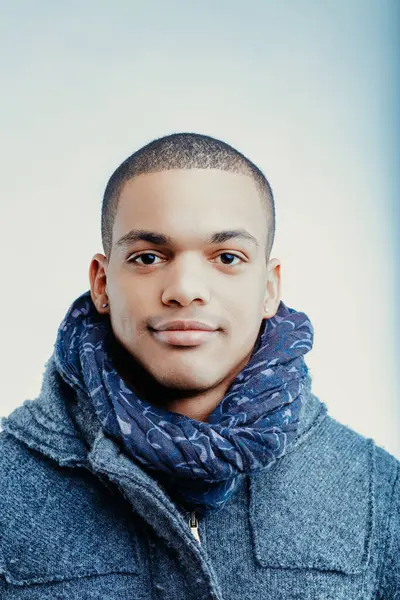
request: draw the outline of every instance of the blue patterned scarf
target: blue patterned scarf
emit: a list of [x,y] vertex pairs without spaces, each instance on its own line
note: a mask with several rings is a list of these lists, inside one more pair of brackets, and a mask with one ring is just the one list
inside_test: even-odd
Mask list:
[[235,378],[224,397],[205,422],[200,421],[166,410],[139,397],[116,370],[108,340],[113,336],[109,316],[98,313],[87,291],[72,304],[59,328],[55,349],[55,360],[61,376],[77,393],[89,399],[103,427],[103,431],[119,443],[125,453],[154,475],[175,500],[202,514],[221,507],[234,492],[239,477],[263,468],[269,468],[296,440],[302,397],[303,382],[308,370],[303,357],[313,346],[313,328],[307,316],[288,307],[281,301],[276,316],[263,321],[250,359],[245,367]]

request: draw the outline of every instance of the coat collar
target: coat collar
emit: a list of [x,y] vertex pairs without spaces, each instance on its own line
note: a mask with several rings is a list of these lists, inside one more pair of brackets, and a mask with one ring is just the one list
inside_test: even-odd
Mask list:
[[53,356],[47,362],[44,374],[40,394],[35,400],[25,400],[23,404],[15,409],[9,416],[1,420],[2,429],[29,447],[51,458],[62,466],[77,466],[86,464],[88,449],[84,439],[79,434],[73,422],[69,409],[75,401],[71,396],[70,388],[65,385],[56,368]]

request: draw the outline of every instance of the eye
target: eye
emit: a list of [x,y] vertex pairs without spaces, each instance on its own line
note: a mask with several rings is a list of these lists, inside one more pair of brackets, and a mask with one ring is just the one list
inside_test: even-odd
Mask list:
[[[150,261],[155,258],[161,258],[156,255],[152,253],[143,253],[141,254],[133,257],[129,259],[128,260],[129,263],[134,263],[139,265],[140,266],[151,266],[156,263]],[[139,263],[138,261],[139,259],[143,259],[143,263]]]
[[[237,259],[241,262],[243,262],[243,260],[241,257],[231,253],[225,252],[220,254],[219,253],[218,257],[228,257],[228,261],[231,259]],[[232,264],[233,263],[229,262],[222,261],[224,265],[228,266],[232,266]]]
[[[130,257],[127,262],[135,264],[139,266],[151,266],[155,265],[154,259],[161,258],[153,253],[143,253],[138,255]],[[219,254],[217,258],[224,257],[221,259],[223,265],[228,266],[234,266],[239,263],[232,263],[232,260],[236,259],[241,262],[244,260],[238,255],[226,252],[222,252],[224,253]],[[143,260],[140,264],[139,260]]]

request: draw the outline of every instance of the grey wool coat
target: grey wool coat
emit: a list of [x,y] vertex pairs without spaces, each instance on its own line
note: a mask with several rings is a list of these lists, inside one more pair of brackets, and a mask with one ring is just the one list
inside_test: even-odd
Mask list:
[[[324,405],[311,391],[311,378],[307,380],[305,399],[301,413],[299,441],[269,469],[242,478],[236,491],[223,508],[198,520],[198,530],[189,528],[190,514],[179,509],[156,481],[122,452],[116,443],[104,435],[89,405],[73,397],[58,375],[52,359],[48,363],[40,395],[36,400],[26,401],[3,421],[0,439],[0,600],[157,600],[223,600],[391,600],[400,599],[400,498],[399,461],[373,442],[332,418]],[[193,534],[199,532],[200,544]]]

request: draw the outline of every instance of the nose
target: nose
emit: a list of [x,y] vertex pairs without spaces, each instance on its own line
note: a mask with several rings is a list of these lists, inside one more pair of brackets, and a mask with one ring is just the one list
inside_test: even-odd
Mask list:
[[174,264],[171,264],[165,272],[166,279],[162,295],[162,302],[167,305],[174,304],[178,304],[182,306],[190,305],[194,301],[198,301],[203,304],[207,304],[210,299],[209,285],[207,279],[206,269],[200,258],[194,256],[187,255],[175,259]]

